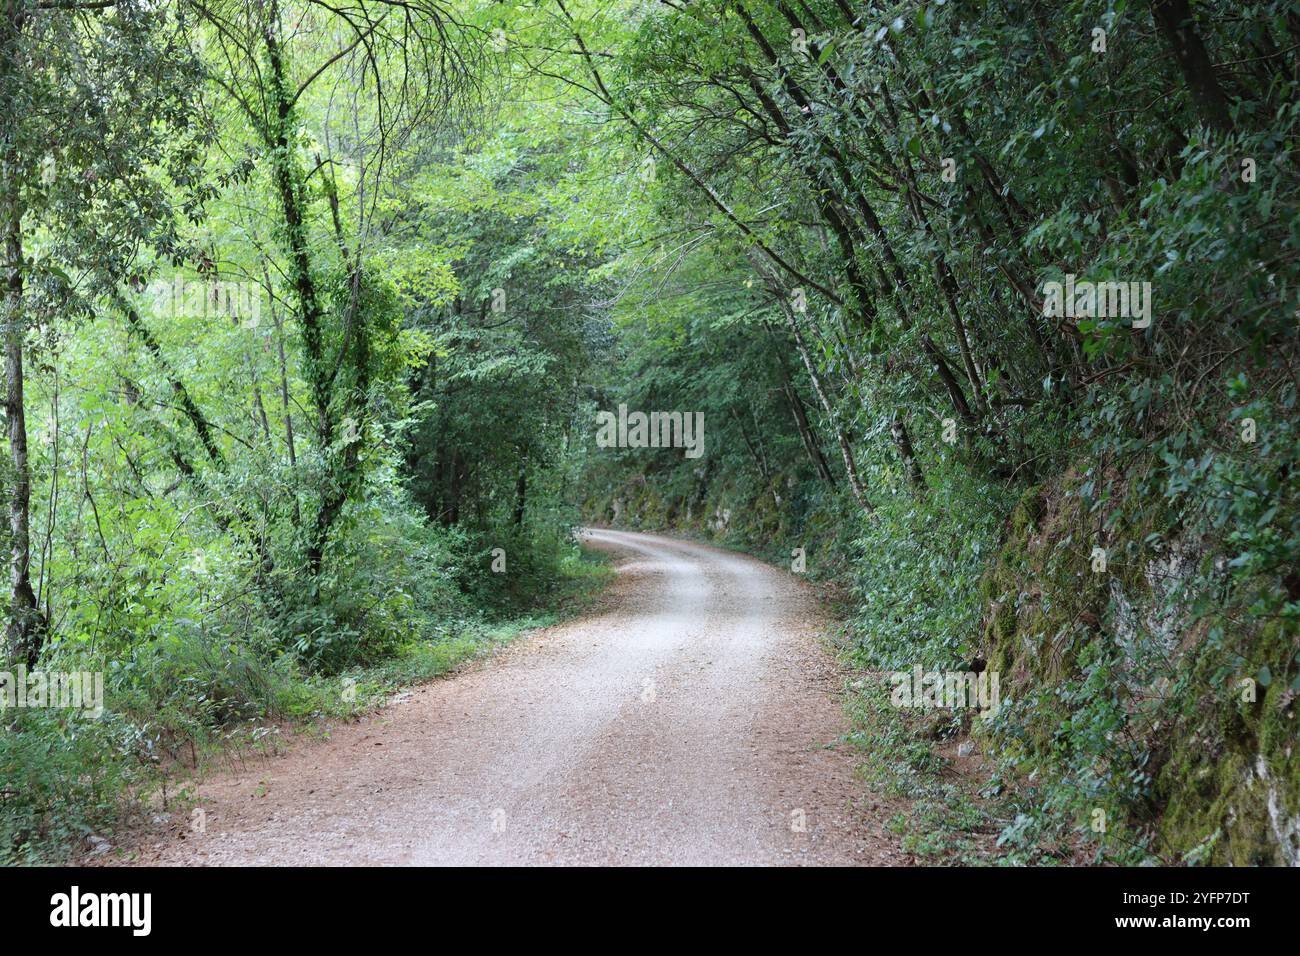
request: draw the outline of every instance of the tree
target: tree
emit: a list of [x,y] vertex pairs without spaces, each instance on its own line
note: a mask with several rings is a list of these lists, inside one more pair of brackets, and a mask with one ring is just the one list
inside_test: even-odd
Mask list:
[[5,0],[0,21],[0,93],[7,105],[0,123],[0,205],[3,220],[5,289],[3,312],[6,387],[5,405],[12,485],[8,496],[11,592],[6,640],[9,656],[35,665],[47,625],[32,586],[30,522],[31,479],[25,406],[24,353],[33,330],[56,335],[55,316],[85,314],[98,290],[119,280],[138,243],[166,224],[168,212],[154,168],[165,159],[183,165],[194,142],[186,100],[197,74],[182,22],[168,9],[130,0],[112,4]]

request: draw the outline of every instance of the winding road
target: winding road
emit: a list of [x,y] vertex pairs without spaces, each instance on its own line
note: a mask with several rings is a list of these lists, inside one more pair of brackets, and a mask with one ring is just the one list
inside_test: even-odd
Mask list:
[[815,635],[823,622],[809,588],[794,576],[745,556],[661,536],[590,529],[583,543],[612,553],[618,574],[607,594],[583,617],[526,636],[498,654],[420,687],[366,720],[334,727],[328,739],[296,741],[287,753],[251,762],[242,771],[212,774],[199,788],[205,826],[201,834],[181,821],[102,861],[145,864],[684,865],[881,864],[905,862],[864,785],[855,779],[853,747],[836,743],[847,727],[837,698],[844,678]]

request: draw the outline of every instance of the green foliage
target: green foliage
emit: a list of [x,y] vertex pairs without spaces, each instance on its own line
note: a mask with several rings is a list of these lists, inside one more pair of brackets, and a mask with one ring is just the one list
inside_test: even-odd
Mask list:
[[87,837],[111,832],[142,775],[135,757],[141,742],[139,729],[116,717],[96,718],[53,713],[42,710],[23,710],[5,714],[6,728],[0,732],[0,865],[41,863],[83,842]]
[[[27,367],[25,396],[33,592],[45,619],[41,665],[105,672],[107,715],[98,723],[39,712],[4,717],[0,853],[27,861],[58,860],[151,796],[151,784],[202,766],[214,752],[275,743],[280,723],[351,717],[382,702],[400,684],[437,676],[586,596],[606,575],[575,555],[566,445],[595,337],[582,305],[596,285],[562,204],[570,145],[558,129],[537,140],[521,115],[496,137],[443,126],[445,107],[471,102],[465,83],[483,37],[433,4],[412,7],[380,29],[383,10],[351,53],[336,46],[358,21],[324,8],[285,4],[243,9],[218,26],[185,7],[123,3],[77,12],[19,2],[24,17],[0,28],[0,86],[14,109],[4,125],[3,202],[13,201],[24,256],[23,322],[5,344]],[[457,490],[459,514],[437,507],[447,458],[476,470]],[[17,452],[7,446],[1,473],[8,511],[19,483]],[[507,319],[478,309],[500,286],[509,290]],[[506,549],[508,572],[490,570],[494,547]],[[511,82],[480,69],[477,84]],[[42,779],[19,794],[9,783]]]
[[[629,144],[663,159],[645,199],[656,215],[642,242],[677,241],[648,276],[640,257],[617,260],[630,288],[615,316],[622,351],[598,407],[704,408],[714,444],[701,462],[630,450],[591,455],[588,514],[634,527],[679,527],[778,556],[804,547],[809,569],[848,587],[856,660],[868,668],[984,667],[1001,672],[1006,707],[979,736],[1002,760],[995,788],[1015,805],[1002,848],[1123,861],[1292,861],[1294,707],[1275,687],[1293,679],[1300,556],[1296,437],[1297,85],[1285,51],[1295,44],[1293,12],[1285,2],[1191,4],[1191,27],[1172,31],[1147,4],[922,4],[906,15],[865,5],[704,2],[632,21],[620,38],[599,15],[569,25],[626,51],[600,70]],[[1150,282],[1153,321],[1145,329],[1132,314],[1066,318],[1043,310],[1046,282]],[[789,356],[832,475],[818,474],[780,400],[770,356]],[[1247,720],[1234,720],[1228,687],[1245,674],[1258,680],[1261,699]],[[1170,45],[1205,58],[1193,71],[1180,71]],[[1104,839],[1089,824],[1099,808],[1111,819]],[[1090,567],[1094,547],[1109,555],[1105,574]],[[780,306],[798,286],[807,311]],[[851,462],[863,492],[848,496]]]

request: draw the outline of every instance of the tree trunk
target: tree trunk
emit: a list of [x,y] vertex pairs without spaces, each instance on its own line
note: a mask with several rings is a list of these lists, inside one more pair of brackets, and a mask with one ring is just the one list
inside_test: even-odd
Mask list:
[[293,523],[295,528],[299,528],[302,523],[297,482],[297,460],[284,339],[283,321],[277,307],[269,272],[263,262],[262,271],[271,314],[276,331],[280,385],[281,408],[285,426],[285,443],[293,477]]
[[874,512],[874,507],[867,497],[859,476],[851,445],[839,422],[836,412],[826,393],[815,364],[809,352],[796,316],[784,291],[758,253],[751,249],[749,254],[751,261],[767,286],[776,297],[780,309],[786,319],[798,350],[815,392],[835,433],[851,490],[859,505],[867,512]]
[[[814,432],[808,420],[805,406],[795,387],[783,354],[778,350],[776,356],[777,363],[782,379],[782,389],[793,417],[804,448],[820,480],[833,489],[836,483]],[[776,336],[769,323],[764,321],[764,325],[770,336],[775,342]]]
[[925,484],[924,475],[916,458],[915,452],[906,426],[901,417],[895,417],[891,424],[891,431],[900,454],[909,482],[917,487],[924,488]]
[[25,421],[23,352],[26,327],[23,299],[23,253],[21,227],[22,212],[14,179],[19,167],[12,148],[6,158],[5,201],[5,284],[3,324],[5,380],[5,412],[14,484],[9,497],[10,563],[11,598],[5,637],[7,658],[35,668],[40,655],[47,623],[37,604],[30,577],[30,475]]
[[309,572],[315,576],[320,570],[328,537],[348,497],[348,483],[338,468],[328,466],[331,455],[342,454],[347,465],[355,456],[354,440],[341,453],[334,448],[336,433],[331,400],[331,375],[326,366],[323,310],[312,269],[304,211],[306,202],[302,175],[293,153],[294,124],[291,98],[279,36],[278,4],[272,1],[263,37],[267,53],[269,94],[273,113],[265,138],[270,151],[273,178],[283,217],[291,286],[298,302],[306,370],[316,414],[318,451],[328,462],[316,521],[307,534],[306,561]]
[[1222,133],[1231,132],[1232,124],[1228,101],[1215,73],[1212,63],[1198,32],[1187,0],[1153,0],[1152,11],[1158,29],[1170,47],[1180,68],[1196,109],[1205,125]]
[[516,487],[516,497],[513,518],[514,525],[518,528],[522,527],[525,515],[527,492],[527,467],[526,462],[521,462]]

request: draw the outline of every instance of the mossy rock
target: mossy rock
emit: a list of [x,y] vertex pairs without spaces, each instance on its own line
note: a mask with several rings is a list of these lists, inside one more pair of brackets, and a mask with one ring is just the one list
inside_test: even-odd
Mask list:
[[[1255,634],[1238,635],[1238,646],[1250,652],[1250,665],[1257,676],[1266,665],[1271,675],[1268,687],[1241,683],[1234,676],[1218,695],[1196,701],[1195,718],[1179,729],[1170,758],[1161,766],[1156,787],[1157,799],[1165,804],[1159,832],[1164,843],[1180,856],[1205,847],[1204,862],[1222,865],[1300,865],[1300,754],[1296,754],[1299,723],[1296,691],[1292,690],[1297,639],[1279,622],[1272,622]],[[1198,683],[1209,684],[1228,648],[1200,655],[1194,676]],[[1250,701],[1246,689],[1254,689],[1257,699]]]
[[[1295,675],[1296,638],[1274,625],[1228,640],[1248,657],[1252,669],[1267,665],[1274,678],[1259,700],[1245,706],[1209,691],[1215,680],[1222,681],[1223,655],[1233,648],[1214,645],[1215,654],[1199,654],[1207,630],[1152,623],[1159,596],[1147,574],[1152,556],[1146,539],[1167,518],[1136,507],[1121,510],[1143,516],[1132,524],[1108,523],[1105,546],[1114,559],[1103,575],[1093,572],[1091,548],[1098,535],[1098,515],[1068,489],[1073,478],[1069,475],[1025,493],[1012,512],[999,555],[979,584],[984,607],[980,649],[990,669],[1003,673],[1003,688],[1023,701],[1032,701],[1019,725],[996,731],[994,745],[1005,755],[1013,752],[1041,770],[1044,780],[1072,778],[1076,754],[1060,725],[1076,716],[1056,691],[1083,677],[1085,663],[1113,656],[1118,635],[1146,654],[1121,657],[1117,700],[1133,700],[1129,729],[1148,736],[1144,748],[1153,782],[1125,819],[1125,802],[1111,800],[1109,816],[1155,833],[1154,851],[1188,861],[1237,864],[1290,863],[1300,861],[1300,770],[1296,756],[1296,693],[1288,689]],[[1153,640],[1175,641],[1174,673],[1184,675],[1186,688],[1139,718],[1137,707],[1163,694],[1148,666]],[[1222,622],[1225,631],[1242,625]]]

